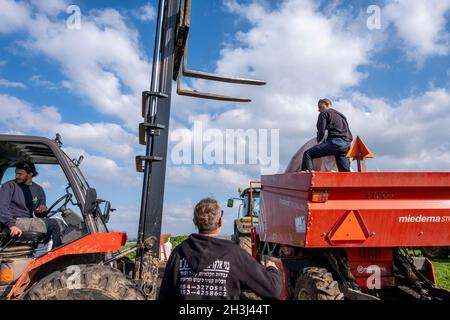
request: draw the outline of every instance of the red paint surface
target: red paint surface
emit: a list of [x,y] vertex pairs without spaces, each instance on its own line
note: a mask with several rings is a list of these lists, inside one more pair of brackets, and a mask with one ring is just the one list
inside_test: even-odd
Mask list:
[[[316,173],[296,173],[267,176],[262,177],[261,205],[260,222],[258,229],[260,239],[264,241],[309,248],[352,247],[391,247],[414,246],[450,246],[450,172],[434,173],[396,172],[380,173],[376,172],[350,173],[318,172]],[[330,243],[327,236],[349,210],[355,210],[360,214],[369,235],[366,241]],[[309,194],[313,190],[324,190],[329,192],[329,200],[324,203],[311,203]],[[435,222],[404,222],[405,218],[421,216],[427,219],[433,218]],[[304,232],[301,224],[296,226],[296,219],[301,222],[304,218]]]
[[77,255],[97,253],[118,251],[126,242],[127,236],[123,233],[97,233],[89,235],[69,244],[63,246],[47,254],[36,259],[32,262],[30,264],[15,284],[8,295],[8,299],[15,299],[19,298],[27,287],[29,282],[29,277],[30,273],[39,267],[59,257],[69,255]]

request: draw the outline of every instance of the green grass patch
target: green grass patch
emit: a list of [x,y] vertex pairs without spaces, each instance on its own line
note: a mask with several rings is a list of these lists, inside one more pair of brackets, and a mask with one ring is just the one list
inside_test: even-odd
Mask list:
[[450,290],[450,260],[448,259],[444,259],[440,260],[433,260],[433,264],[435,269],[436,276],[439,287],[449,290]]

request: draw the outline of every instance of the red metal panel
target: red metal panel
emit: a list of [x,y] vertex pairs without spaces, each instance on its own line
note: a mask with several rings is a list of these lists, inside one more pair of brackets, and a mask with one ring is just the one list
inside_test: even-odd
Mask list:
[[38,258],[33,261],[17,281],[11,290],[8,296],[8,299],[16,299],[20,297],[28,286],[30,279],[30,272],[32,272],[39,267],[59,257],[69,255],[77,255],[97,253],[118,251],[126,242],[127,236],[123,233],[112,233],[97,233],[89,235],[69,244],[65,245]]
[[[307,215],[308,209],[307,207],[306,192],[289,192],[289,190],[271,189],[267,187],[261,190],[260,199],[260,213],[259,222],[257,229],[261,241],[284,244],[298,246],[305,246],[306,228],[308,219]],[[264,212],[266,214],[260,215]]]
[[[307,235],[308,247],[322,248],[331,247],[391,247],[414,246],[446,246],[450,244],[450,201],[439,201],[435,200],[423,201],[390,201],[374,203],[374,199],[364,201],[332,201],[322,204],[311,204],[310,210],[313,222],[309,227]],[[328,238],[330,232],[346,212],[348,208],[352,208],[360,213],[368,232],[369,236],[366,241],[358,243],[337,243],[331,244]]]
[[[289,245],[315,248],[338,247],[388,247],[411,246],[450,246],[450,173],[446,172],[422,173],[402,172],[320,173],[296,173],[267,176],[262,176],[261,208],[259,233],[261,240]],[[366,241],[358,243],[336,243],[332,246],[327,236],[348,210],[354,210],[359,213],[369,236]],[[310,190],[321,190],[329,192],[329,200],[324,203],[311,203],[308,199]]]

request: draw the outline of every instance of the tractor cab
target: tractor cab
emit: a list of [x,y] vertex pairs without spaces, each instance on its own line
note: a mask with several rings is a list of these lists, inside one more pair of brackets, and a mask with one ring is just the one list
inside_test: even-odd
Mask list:
[[[108,232],[107,225],[111,208],[109,202],[97,199],[96,189],[92,189],[79,168],[84,156],[77,159],[72,159],[63,151],[60,136],[53,140],[40,137],[22,136],[0,135],[0,185],[15,178],[15,165],[21,161],[30,161],[37,165],[42,170],[40,178],[45,179],[41,182],[47,195],[47,205],[48,209],[45,215],[46,218],[57,218],[64,221],[67,229],[64,233],[65,242],[70,242],[84,235],[97,232]],[[54,190],[48,181],[54,179],[54,184],[66,185],[65,189],[60,190],[52,203],[48,197],[54,195],[45,190],[47,185]],[[105,203],[103,211],[98,205]],[[73,235],[76,228],[78,235]]]
[[250,187],[245,189],[239,188],[238,190],[239,194],[239,198],[232,198],[228,199],[227,207],[233,208],[235,200],[240,202],[238,212],[238,216],[234,223],[234,232],[233,237],[234,241],[251,254],[252,246],[252,231],[254,234],[255,228],[259,224],[260,201],[260,193],[261,189],[258,181],[250,181]]
[[[37,165],[41,175],[36,179],[38,184],[42,185],[46,194],[48,208],[44,215],[33,219],[28,232],[24,230],[20,237],[11,237],[9,227],[0,225],[0,297],[5,297],[22,274],[41,257],[45,259],[48,254],[51,238],[47,234],[46,224],[42,218],[55,219],[60,227],[62,234],[62,245],[52,249],[50,253],[66,251],[69,245],[91,234],[109,232],[106,225],[111,207],[109,202],[97,199],[96,189],[91,188],[79,168],[83,158],[72,159],[63,151],[60,136],[53,140],[41,137],[6,135],[0,135],[0,186],[9,181],[15,179],[15,167],[18,162],[29,161]],[[56,187],[66,185],[60,191]],[[99,203],[105,203],[103,211]]]

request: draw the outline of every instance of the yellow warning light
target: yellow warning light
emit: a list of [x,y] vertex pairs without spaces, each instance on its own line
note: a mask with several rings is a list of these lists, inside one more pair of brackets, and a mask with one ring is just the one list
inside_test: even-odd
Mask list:
[[319,203],[323,203],[327,201],[328,201],[328,192],[326,191],[313,191],[311,195],[311,201],[314,202]]
[[0,282],[11,282],[14,278],[14,271],[11,269],[7,269],[5,270],[0,270]]

